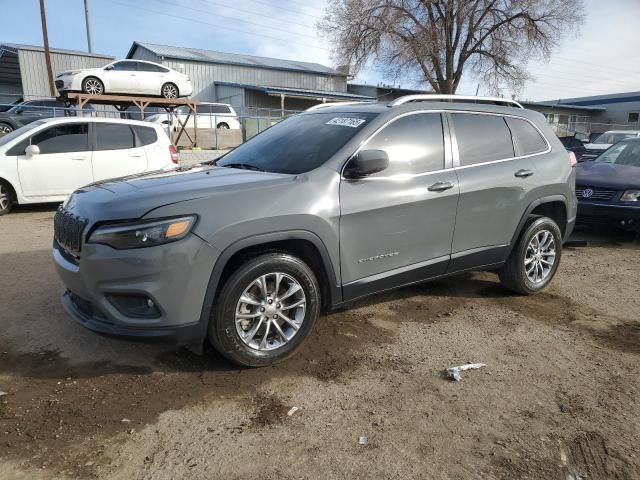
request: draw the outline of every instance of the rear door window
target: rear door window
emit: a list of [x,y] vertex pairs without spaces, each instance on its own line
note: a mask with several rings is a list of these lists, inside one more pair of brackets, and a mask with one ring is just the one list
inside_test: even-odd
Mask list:
[[[539,153],[546,151],[548,147],[547,143],[538,130],[529,122],[525,120],[507,117],[506,120],[519,150],[519,155],[527,155]],[[572,142],[568,145],[574,147],[576,146],[575,142]]]
[[498,115],[472,114],[462,113],[451,113],[458,147],[461,167],[498,160],[513,158],[515,154],[511,134],[503,117]]
[[114,150],[135,148],[135,139],[133,131],[128,124],[95,123],[96,141],[96,150]]
[[31,144],[38,146],[41,154],[48,154],[67,153],[89,151],[88,140],[88,124],[84,123],[73,123],[69,124],[55,126],[44,130],[35,135],[31,139]]
[[402,174],[417,174],[444,169],[444,146],[442,120],[440,113],[422,113],[404,116],[394,121],[373,136],[362,149],[384,150],[389,155],[389,167],[375,176],[388,176]]

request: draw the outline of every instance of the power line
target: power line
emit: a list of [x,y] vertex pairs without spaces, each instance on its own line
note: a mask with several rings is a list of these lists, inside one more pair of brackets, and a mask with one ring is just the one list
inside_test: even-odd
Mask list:
[[[263,28],[268,28],[267,25],[251,21],[212,12],[207,10],[203,10],[190,7],[179,4],[172,1],[162,0],[153,0],[159,2],[189,10],[199,13],[203,13],[212,16],[234,20]],[[312,39],[317,40],[317,37],[313,35],[305,34],[283,29],[279,29],[279,31],[290,34],[294,35],[307,37]],[[237,10],[243,13],[249,13],[238,8],[233,7],[226,7],[233,10]]]
[[[215,24],[197,19],[190,18],[151,9],[114,0],[105,0],[108,2],[129,8],[131,8],[172,18],[173,19],[178,19],[193,23],[196,23],[213,27],[218,29],[234,31],[263,39],[267,38],[273,40],[291,45],[292,40],[279,37],[275,37],[267,34],[251,32],[241,29],[232,27],[225,25]],[[320,50],[326,51],[326,48],[316,45],[312,45],[299,42],[294,42],[299,45]]]

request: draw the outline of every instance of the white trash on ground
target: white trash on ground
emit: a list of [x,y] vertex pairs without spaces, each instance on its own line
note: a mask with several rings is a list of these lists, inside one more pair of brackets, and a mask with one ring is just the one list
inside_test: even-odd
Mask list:
[[462,379],[461,372],[473,369],[478,369],[486,366],[486,364],[480,363],[471,363],[463,365],[446,369],[446,375],[451,379],[456,381],[460,381]]

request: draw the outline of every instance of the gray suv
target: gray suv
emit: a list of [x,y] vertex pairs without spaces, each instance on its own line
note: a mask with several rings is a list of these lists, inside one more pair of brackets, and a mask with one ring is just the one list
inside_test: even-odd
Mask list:
[[563,241],[572,231],[576,214],[574,162],[539,113],[477,100],[446,103],[419,96],[400,99],[390,103],[323,106],[280,122],[214,162],[96,183],[76,191],[55,214],[53,254],[59,274],[68,288],[62,300],[70,315],[88,328],[102,333],[140,337],[165,337],[200,351],[207,338],[223,356],[242,366],[263,366],[291,356],[311,332],[321,313],[375,293],[472,270],[496,271],[504,287],[520,294],[534,294],[547,286],[559,266]]

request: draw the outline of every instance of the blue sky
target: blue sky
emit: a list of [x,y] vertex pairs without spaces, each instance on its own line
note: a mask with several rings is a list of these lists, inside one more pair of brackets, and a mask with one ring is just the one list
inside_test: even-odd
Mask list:
[[[327,0],[90,0],[94,52],[124,57],[134,40],[164,44],[278,57],[332,65],[329,44],[317,35],[315,24],[322,16]],[[582,29],[569,31],[549,62],[532,62],[529,69],[537,79],[527,84],[518,97],[538,100],[640,90],[640,37],[637,30],[637,22],[640,17],[640,0],[586,0],[587,21]],[[83,0],[47,0],[47,16],[51,47],[86,50]],[[3,18],[0,42],[42,45],[38,0],[0,0],[0,9]],[[385,80],[374,68],[370,68],[356,79],[362,82],[376,83]],[[474,95],[478,82],[466,75],[458,93]],[[414,86],[397,79],[396,83],[407,87]],[[20,20],[7,23],[7,18]]]

